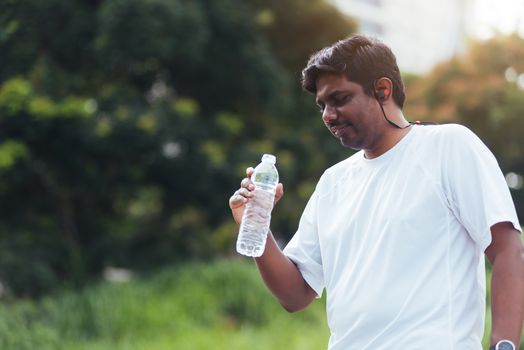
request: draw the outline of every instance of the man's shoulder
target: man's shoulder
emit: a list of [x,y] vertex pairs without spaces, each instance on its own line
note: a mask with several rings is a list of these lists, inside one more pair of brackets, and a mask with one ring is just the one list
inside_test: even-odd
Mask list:
[[419,129],[418,138],[411,146],[411,154],[415,158],[427,165],[431,163],[437,165],[443,162],[447,164],[453,164],[453,166],[461,166],[465,162],[474,158],[483,157],[492,154],[488,148],[479,137],[475,133],[465,126],[458,124],[444,124],[440,125],[423,126]]
[[467,127],[459,124],[451,123],[450,124],[428,125],[420,126],[418,132],[418,143],[417,147],[422,146],[425,144],[429,144],[432,146],[441,146],[447,148],[451,147],[451,148],[464,142],[468,143],[479,138]]
[[428,136],[441,137],[455,137],[463,135],[472,134],[472,131],[465,126],[460,124],[452,123],[447,124],[427,125],[420,126],[420,133]]

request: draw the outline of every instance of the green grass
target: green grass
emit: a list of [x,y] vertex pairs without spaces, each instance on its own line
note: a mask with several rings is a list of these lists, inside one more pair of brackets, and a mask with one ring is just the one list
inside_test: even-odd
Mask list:
[[[146,278],[139,278],[126,283],[114,283],[104,282],[76,292],[68,291],[37,301],[0,302],[0,350],[48,350],[131,350],[138,349],[157,350],[166,349],[193,350],[280,349],[293,350],[326,349],[329,336],[324,309],[324,300],[317,300],[305,311],[295,314],[289,314],[282,309],[265,288],[253,263],[247,260],[218,261],[212,264],[192,263],[164,270]],[[489,334],[490,320],[488,311],[486,326]]]
[[252,261],[219,261],[212,265],[191,264],[165,270],[150,278],[138,279],[124,284],[102,283],[79,292],[65,292],[38,302],[20,301],[10,305],[0,304],[0,349],[54,349],[87,349],[91,350],[114,349],[255,349],[321,349],[326,347],[329,334],[326,323],[323,300],[317,301],[307,311],[291,315],[284,311],[264,288]]

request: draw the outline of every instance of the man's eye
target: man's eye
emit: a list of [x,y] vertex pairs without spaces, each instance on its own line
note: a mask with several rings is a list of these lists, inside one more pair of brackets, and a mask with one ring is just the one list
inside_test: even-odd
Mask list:
[[336,106],[340,106],[346,103],[349,99],[349,95],[344,95],[340,97],[336,97],[338,98],[334,99],[334,103]]

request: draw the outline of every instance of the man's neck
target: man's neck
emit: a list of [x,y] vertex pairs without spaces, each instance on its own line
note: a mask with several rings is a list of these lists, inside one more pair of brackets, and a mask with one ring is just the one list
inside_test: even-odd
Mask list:
[[[392,148],[409,133],[413,126],[409,125],[408,127],[400,129],[395,128],[394,126],[390,126],[382,139],[382,142],[375,147],[371,149],[365,149],[364,154],[365,158],[370,159],[376,158],[380,156],[385,153]],[[402,116],[403,123],[398,125],[404,126],[409,124]]]

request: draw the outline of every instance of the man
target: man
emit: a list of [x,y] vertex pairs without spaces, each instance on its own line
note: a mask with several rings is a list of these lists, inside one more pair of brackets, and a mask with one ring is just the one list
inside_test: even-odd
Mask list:
[[[282,253],[270,232],[264,254],[255,261],[266,284],[286,310],[293,312],[305,308],[326,289],[328,322],[331,330],[329,350],[366,349],[481,349],[485,309],[484,252],[492,265],[492,321],[491,344],[499,350],[511,349],[519,344],[524,315],[524,250],[520,236],[521,230],[507,185],[493,155],[473,133],[459,125],[428,126],[411,124],[403,117],[404,89],[394,55],[385,44],[360,36],[353,36],[320,51],[311,57],[303,73],[303,87],[315,95],[325,125],[343,146],[360,151],[328,169],[322,176],[303,213],[296,233]],[[253,195],[254,184],[249,180],[253,170],[249,168],[240,188],[229,200],[234,220],[240,224],[245,204]],[[276,202],[283,196],[283,186],[278,184]]]

